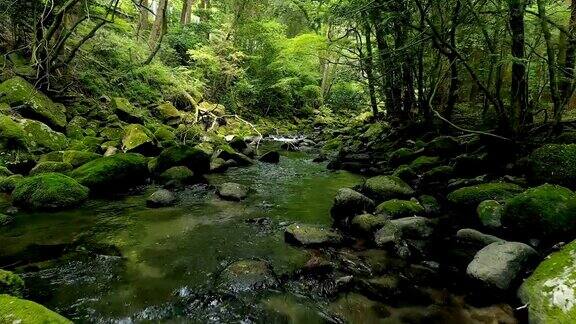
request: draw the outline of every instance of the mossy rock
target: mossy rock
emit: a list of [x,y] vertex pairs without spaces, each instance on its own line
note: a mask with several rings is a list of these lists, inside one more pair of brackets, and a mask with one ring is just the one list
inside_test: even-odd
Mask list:
[[381,228],[388,222],[391,220],[387,217],[382,215],[362,214],[363,215],[358,215],[353,218],[351,222],[351,225],[353,229],[359,232],[367,234],[373,234]]
[[65,173],[72,170],[73,166],[69,163],[63,162],[40,162],[31,170],[29,174],[32,175],[38,175],[38,174],[54,172],[59,173]]
[[86,136],[79,140],[73,140],[67,149],[77,151],[83,151],[95,153],[101,151],[101,145],[104,141],[104,139],[99,137],[90,136]]
[[81,116],[75,116],[68,124],[66,127],[66,133],[67,137],[76,139],[80,139],[85,135],[85,131],[87,128],[87,123],[88,123],[87,119]]
[[538,187],[529,189],[507,200],[502,215],[502,225],[517,235],[530,238],[534,237],[559,239],[566,237],[573,237],[576,232],[576,194],[569,189],[558,185],[546,184]]
[[87,163],[72,171],[70,175],[82,184],[97,192],[111,192],[144,182],[148,176],[147,160],[143,155],[132,153],[120,153],[111,156],[98,158]]
[[567,245],[560,251],[552,254],[544,260],[528,278],[523,283],[518,291],[518,295],[522,302],[528,306],[529,321],[536,324],[555,323],[573,323],[576,316],[576,241]]
[[156,171],[160,173],[174,166],[185,166],[192,170],[196,174],[204,174],[210,171],[210,157],[203,151],[197,148],[181,145],[163,150],[157,158]]
[[550,183],[562,185],[571,188],[576,188],[576,144],[548,144],[537,149],[529,156],[529,179],[534,182],[539,183]]
[[430,183],[433,182],[439,182],[446,181],[452,177],[454,173],[454,168],[450,166],[439,166],[433,168],[422,175],[423,181]]
[[520,186],[510,183],[495,182],[493,183],[488,183],[471,186],[458,189],[448,194],[447,197],[448,201],[457,206],[463,208],[476,209],[481,202],[487,200],[495,200],[502,201],[513,196],[518,193],[522,192],[523,190]]
[[0,269],[0,294],[6,294],[11,295],[17,297],[22,297],[23,292],[24,288],[24,282],[20,276],[11,272]]
[[21,125],[9,116],[0,115],[0,148],[5,150],[10,149],[28,149],[29,145],[28,143],[28,139]]
[[62,162],[71,164],[75,168],[101,157],[103,157],[99,154],[83,151],[68,150],[62,152]]
[[11,107],[18,106],[23,106],[18,110],[23,116],[40,120],[60,129],[66,127],[66,118],[64,106],[55,103],[46,96],[34,88],[34,86],[23,79],[19,77],[15,77],[0,83],[0,102],[8,103]]
[[367,130],[363,135],[362,133],[362,137],[368,141],[374,141],[378,140],[386,133],[390,130],[390,126],[388,124],[381,122],[376,122],[378,123],[371,124]]
[[0,177],[7,177],[13,175],[13,172],[9,170],[9,169],[4,166],[0,166]]
[[57,173],[45,173],[34,176],[25,178],[17,183],[12,194],[13,203],[17,206],[30,209],[50,210],[57,209],[64,209],[77,206],[88,198],[89,189],[70,177]]
[[43,148],[55,151],[64,150],[69,144],[69,140],[64,134],[54,131],[47,125],[34,120],[24,119],[20,119],[20,123],[24,132],[27,137],[28,143],[30,149]]
[[327,152],[338,151],[342,146],[343,145],[342,140],[340,137],[336,137],[325,142],[324,146],[322,148],[323,151]]
[[125,130],[120,127],[115,127],[107,126],[109,127],[104,127],[100,132],[100,136],[110,141],[121,141],[124,136]]
[[403,180],[404,181],[410,181],[415,179],[419,176],[417,174],[410,166],[406,165],[401,165],[396,168],[392,175],[397,177]]
[[73,322],[58,314],[34,302],[7,295],[0,295],[0,323],[11,323],[34,324],[72,324]]
[[555,139],[555,143],[560,144],[576,144],[576,131],[572,131],[568,132],[565,132],[561,134]]
[[420,216],[425,213],[425,210],[419,202],[415,200],[405,200],[393,199],[382,203],[376,207],[376,213],[384,215],[390,218],[394,219],[413,216]]
[[0,192],[5,193],[11,193],[14,189],[19,181],[20,181],[25,178],[22,175],[18,174],[17,175],[13,175],[8,177],[4,177],[0,178]]
[[40,157],[38,160],[38,163],[45,162],[63,162],[63,151],[54,151],[43,154]]
[[419,197],[419,201],[421,205],[424,209],[426,214],[429,215],[434,215],[439,213],[441,209],[441,207],[438,201],[435,197],[428,195],[423,195]]
[[182,117],[182,113],[170,102],[166,102],[159,104],[156,108],[156,114],[159,118],[165,122],[170,123],[178,123]]
[[414,160],[409,164],[410,168],[416,172],[421,172],[432,169],[440,163],[440,158],[436,156],[432,157],[430,156],[420,156]]
[[193,183],[195,178],[194,172],[188,168],[184,166],[177,166],[168,169],[161,174],[159,178],[162,183],[174,183],[183,185]]
[[153,134],[145,127],[139,124],[133,124],[126,126],[124,136],[122,140],[122,148],[124,152],[136,152],[144,154],[152,152],[156,150],[156,147]]
[[454,137],[448,136],[439,136],[426,144],[425,149],[426,154],[429,154],[439,156],[444,156],[457,153],[460,149],[460,145],[458,141]]
[[378,176],[370,178],[365,182],[364,186],[364,190],[366,194],[375,199],[381,201],[387,200],[395,198],[408,198],[414,194],[414,190],[407,184],[399,178],[394,176]]
[[111,106],[116,114],[123,120],[129,123],[137,123],[143,120],[145,115],[143,111],[137,108],[130,103],[128,99],[124,98],[116,97],[111,99]]
[[495,200],[487,200],[480,203],[477,208],[477,212],[480,222],[485,226],[489,228],[498,228],[502,226],[502,215],[504,207],[501,203]]
[[171,127],[163,125],[159,125],[154,132],[154,136],[158,141],[162,142],[171,141],[175,141],[176,139],[176,135],[175,137],[174,131]]
[[[2,214],[0,214],[0,227],[7,226],[13,223],[14,221],[14,216],[10,215]],[[5,201],[7,203],[9,202],[7,201]],[[2,201],[3,204],[4,202],[4,201]]]
[[305,246],[314,246],[337,245],[343,242],[343,236],[339,233],[329,228],[316,225],[300,224],[292,224],[286,228],[284,235],[286,242],[293,244]]
[[408,148],[402,147],[390,153],[389,159],[390,163],[394,166],[405,164],[415,159],[416,155],[418,155],[418,154],[415,150]]

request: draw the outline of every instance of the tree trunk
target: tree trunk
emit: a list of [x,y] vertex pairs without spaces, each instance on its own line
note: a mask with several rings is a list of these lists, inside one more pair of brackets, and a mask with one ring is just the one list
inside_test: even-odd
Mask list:
[[[562,67],[561,69],[562,73],[558,87],[561,105],[561,110],[563,110],[568,103],[572,95],[574,82],[574,69],[576,53],[576,0],[572,0],[571,5],[571,14],[568,26],[569,36],[562,34],[564,46],[560,50],[560,54],[561,62],[558,63]],[[555,123],[558,123],[561,118],[562,111],[560,111],[556,117]]]
[[182,26],[183,25],[188,25],[191,21],[191,17],[193,2],[193,0],[183,0],[183,4],[180,22]]
[[156,48],[157,44],[163,36],[165,31],[166,17],[166,13],[168,4],[168,0],[160,0],[156,13],[156,17],[150,34],[148,43],[149,43],[150,48]]
[[150,28],[149,17],[149,9],[148,9],[150,4],[148,0],[140,0],[139,5],[138,12],[139,10],[139,17],[138,24],[136,30],[136,35],[137,39],[141,38],[144,31],[149,29]]
[[[450,84],[448,98],[445,111],[444,112],[444,117],[451,121],[454,109],[458,99],[460,83],[459,78],[457,62],[457,57],[453,53],[449,55],[450,73]],[[461,8],[461,4],[460,0],[457,0],[452,14],[452,19],[449,37],[450,46],[454,49],[458,48],[457,47],[456,37],[458,24]]]
[[380,9],[378,8],[372,11],[371,17],[375,30],[376,40],[379,56],[379,60],[381,80],[382,85],[381,89],[382,95],[385,100],[386,111],[389,117],[393,117],[397,112],[398,107],[397,103],[399,99],[395,97],[395,94],[392,89],[393,77],[388,57],[389,53],[389,48],[385,38],[385,32],[382,23],[382,19]]
[[373,53],[371,35],[372,33],[370,24],[367,16],[365,12],[362,12],[362,20],[364,31],[365,40],[366,46],[366,55],[364,61],[365,70],[368,82],[369,93],[371,106],[374,118],[377,118],[379,114],[375,89],[375,82],[373,72]]
[[528,113],[527,96],[527,80],[525,60],[525,39],[524,16],[525,8],[526,4],[525,0],[510,0],[509,5],[509,23],[512,36],[511,51],[513,59],[512,69],[511,92],[511,99],[510,128],[514,135],[519,135],[525,123],[529,121],[530,117]]
[[[557,116],[561,116],[561,104],[558,95],[558,91],[556,75],[556,60],[554,50],[554,45],[552,42],[552,36],[548,24],[548,22],[543,19],[540,19],[541,26],[543,34],[545,41],[548,61],[547,63],[549,82],[550,95],[553,103],[555,120],[557,120]],[[537,0],[538,12],[541,17],[546,17],[546,11],[545,4],[543,0]]]

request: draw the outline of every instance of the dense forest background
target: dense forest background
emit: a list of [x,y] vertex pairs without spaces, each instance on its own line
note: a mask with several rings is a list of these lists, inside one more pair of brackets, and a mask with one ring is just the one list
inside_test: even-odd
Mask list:
[[63,101],[84,101],[97,106],[100,96],[122,96],[142,105],[169,100],[183,108],[204,101],[221,104],[233,112],[248,116],[265,116],[333,120],[335,116],[357,116],[369,111],[393,121],[422,120],[432,125],[493,129],[506,136],[520,136],[542,124],[556,126],[571,113],[576,45],[576,4],[563,0],[524,1],[520,0],[407,0],[397,1],[375,0],[323,1],[309,0],[221,0],[131,0],[95,1],[91,0],[25,1],[1,0],[0,41],[4,79],[13,73],[32,80],[36,86]]

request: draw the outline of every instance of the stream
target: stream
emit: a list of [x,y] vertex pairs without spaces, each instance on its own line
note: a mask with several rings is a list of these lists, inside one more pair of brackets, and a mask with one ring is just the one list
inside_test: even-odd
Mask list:
[[[244,168],[234,168],[223,174],[216,174],[208,176],[210,185],[197,185],[176,193],[180,201],[175,206],[158,209],[146,208],[146,197],[158,187],[146,186],[113,200],[91,200],[78,209],[53,213],[20,213],[12,226],[0,229],[0,267],[9,267],[22,274],[26,284],[26,297],[58,312],[76,322],[125,323],[148,321],[196,322],[261,322],[282,314],[282,318],[300,322],[323,322],[331,320],[325,308],[328,303],[319,292],[291,278],[309,259],[312,252],[285,244],[282,231],[286,225],[295,222],[331,225],[329,211],[335,194],[339,188],[352,186],[362,181],[361,177],[344,171],[328,171],[324,164],[313,163],[311,154],[284,151],[279,165],[260,163]],[[232,262],[246,260],[266,260],[281,285],[240,295],[220,293],[214,286],[219,273]],[[225,182],[238,182],[253,189],[248,199],[240,203],[224,201],[216,197],[213,187]]]

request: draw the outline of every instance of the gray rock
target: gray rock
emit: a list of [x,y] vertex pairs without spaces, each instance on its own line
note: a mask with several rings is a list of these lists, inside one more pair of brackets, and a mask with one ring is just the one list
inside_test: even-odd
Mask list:
[[342,243],[343,239],[341,234],[331,229],[316,225],[298,224],[292,224],[286,228],[284,235],[286,242],[293,244],[307,246],[336,245]]
[[375,206],[374,201],[360,193],[348,188],[341,188],[335,197],[331,212],[332,218],[338,221],[364,213],[373,211]]
[[407,258],[416,255],[425,255],[428,244],[434,233],[436,223],[432,220],[424,217],[416,216],[392,220],[386,224],[374,235],[375,243],[380,247],[391,247],[401,258]]
[[498,242],[506,242],[504,240],[492,235],[485,234],[473,229],[462,229],[457,232],[456,236],[459,242],[464,244],[471,245],[480,249],[481,249],[493,243]]
[[171,192],[167,190],[163,189],[159,189],[161,190],[158,190],[148,197],[147,202],[147,206],[152,207],[163,207],[172,205],[175,203],[176,199],[175,195]]
[[218,189],[218,194],[222,199],[234,201],[240,201],[246,198],[248,195],[249,188],[245,186],[237,183],[223,183]]
[[235,294],[248,292],[256,290],[265,289],[274,286],[277,282],[267,262],[258,260],[240,260],[231,264],[224,269],[217,280],[217,289],[221,292]]
[[471,278],[480,282],[486,287],[501,290],[506,290],[510,289],[512,284],[517,281],[531,263],[537,258],[538,254],[533,248],[523,243],[515,242],[496,242],[487,246],[478,252],[471,263],[467,267],[467,275]]

